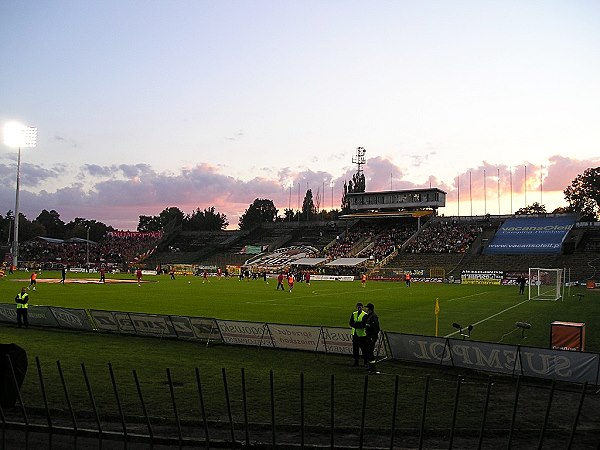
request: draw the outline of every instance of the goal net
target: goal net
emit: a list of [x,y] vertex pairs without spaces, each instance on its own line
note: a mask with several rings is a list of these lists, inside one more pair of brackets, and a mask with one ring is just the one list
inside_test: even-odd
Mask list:
[[561,299],[562,295],[563,277],[563,269],[533,268],[529,268],[529,300],[546,300],[555,301]]

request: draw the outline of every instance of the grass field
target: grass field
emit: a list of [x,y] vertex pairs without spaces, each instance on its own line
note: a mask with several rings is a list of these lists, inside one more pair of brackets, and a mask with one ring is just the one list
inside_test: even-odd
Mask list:
[[[473,325],[472,340],[478,340],[544,347],[549,346],[551,321],[582,322],[586,324],[586,351],[600,351],[600,291],[576,287],[566,290],[563,301],[526,301],[526,296],[518,295],[518,289],[512,286],[437,284],[413,283],[410,288],[398,282],[368,282],[365,289],[357,282],[313,281],[309,286],[304,283],[296,283],[293,293],[276,291],[276,281],[272,279],[267,283],[262,280],[240,281],[236,278],[211,278],[209,283],[203,283],[200,277],[177,277],[174,281],[167,276],[145,276],[141,287],[134,283],[113,283],[99,284],[96,277],[83,274],[69,274],[65,285],[59,283],[60,273],[46,272],[39,275],[37,291],[30,291],[30,304],[81,308],[209,317],[233,320],[345,327],[357,301],[375,304],[383,329],[389,331],[427,335],[435,335],[434,300],[439,299],[440,310],[438,336],[456,335],[452,324]],[[18,273],[0,280],[0,295],[9,304],[21,287],[28,285],[27,273]],[[527,330],[523,339],[521,330],[514,327],[517,321],[531,323],[531,329]],[[112,276],[113,280],[134,281],[131,275]]]
[[[127,421],[139,428],[143,420],[132,372],[135,368],[154,424],[169,425],[173,437],[173,412],[165,369],[172,369],[180,420],[196,424],[195,435],[201,434],[195,369],[200,369],[209,422],[224,424],[231,413],[239,434],[243,420],[241,369],[245,369],[250,421],[255,424],[270,424],[269,375],[273,370],[274,382],[273,395],[278,427],[299,423],[299,375],[305,375],[307,426],[325,426],[330,423],[331,397],[335,389],[335,421],[339,436],[351,436],[360,424],[362,389],[366,382],[364,369],[352,367],[348,356],[236,346],[210,345],[165,339],[33,328],[24,331],[0,322],[0,343],[14,342],[28,351],[29,369],[23,387],[24,403],[33,410],[44,411],[35,357],[39,357],[53,414],[68,424],[69,416],[56,362],[60,360],[75,413],[80,422],[93,423],[81,365],[85,365],[105,429],[119,429],[119,421],[107,365],[112,363]],[[292,293],[276,291],[276,281],[211,278],[210,284],[197,277],[144,276],[145,283],[138,287],[129,274],[111,277],[122,282],[97,284],[97,277],[70,273],[65,285],[59,284],[60,273],[44,272],[38,278],[37,291],[30,291],[32,304],[97,309],[213,317],[224,319],[346,327],[356,301],[375,303],[384,330],[429,335],[435,332],[434,299],[440,302],[439,335],[456,333],[451,323],[474,324],[472,339],[548,347],[550,324],[553,320],[585,322],[587,327],[587,350],[599,351],[599,292],[573,288],[570,294],[583,293],[583,298],[572,295],[559,302],[526,302],[515,287],[467,285],[414,284],[408,289],[403,283],[370,282],[362,289],[360,283],[313,281],[310,286],[298,282]],[[401,381],[396,428],[414,443],[421,418],[425,379],[431,375],[430,397],[426,423],[435,443],[451,426],[457,375],[464,377],[456,424],[466,435],[477,436],[486,388],[487,374],[392,362],[381,363],[382,375],[370,380],[366,419],[371,428],[366,437],[383,439],[389,433],[395,376]],[[520,394],[517,419],[524,438],[539,435],[549,394],[547,381],[532,381]],[[490,398],[489,427],[499,433],[488,437],[489,448],[497,448],[496,440],[504,438],[511,420],[515,383],[510,377],[497,377]],[[548,423],[559,443],[566,442],[579,397],[577,386],[557,391]],[[29,285],[26,272],[0,279],[0,292],[5,303],[11,303],[21,287]],[[600,427],[597,422],[598,396],[590,396],[582,411],[583,427],[594,435]],[[517,320],[532,323],[524,340],[515,325]],[[230,412],[227,408],[223,373],[227,374],[232,404]],[[583,434],[579,442],[588,442],[589,434]],[[470,448],[466,443],[455,448]],[[9,414],[19,416],[18,409]]]

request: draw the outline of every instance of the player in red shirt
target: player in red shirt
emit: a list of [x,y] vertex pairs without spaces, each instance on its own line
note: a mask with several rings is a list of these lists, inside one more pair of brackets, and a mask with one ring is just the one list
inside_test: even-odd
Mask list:
[[279,290],[280,286],[282,291],[286,291],[285,290],[283,283],[284,276],[283,272],[280,272],[277,278],[277,285],[276,290]]
[[137,283],[139,287],[140,285],[141,287],[142,272],[140,268],[138,268],[136,272]]

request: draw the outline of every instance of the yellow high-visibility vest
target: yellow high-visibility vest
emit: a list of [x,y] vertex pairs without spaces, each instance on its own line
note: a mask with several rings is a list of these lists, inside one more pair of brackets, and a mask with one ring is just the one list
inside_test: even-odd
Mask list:
[[20,292],[17,296],[18,299],[22,301],[23,300],[27,300],[23,303],[17,302],[17,309],[23,308],[27,309],[28,308],[28,304],[27,299],[28,299],[28,295],[27,293],[21,294]]
[[[351,333],[352,335],[356,335],[360,337],[364,337],[366,336],[366,332],[365,328],[357,328],[351,327]],[[354,311],[353,314],[354,323],[361,322],[363,318],[366,314],[363,310],[358,315],[358,311]]]

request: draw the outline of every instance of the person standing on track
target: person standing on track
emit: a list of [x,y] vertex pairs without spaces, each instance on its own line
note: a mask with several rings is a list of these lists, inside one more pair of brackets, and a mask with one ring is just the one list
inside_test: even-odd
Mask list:
[[365,322],[366,342],[365,346],[368,364],[368,374],[377,374],[376,365],[376,361],[374,353],[375,347],[378,340],[380,329],[380,325],[378,316],[375,312],[373,303],[368,303],[366,306],[366,310],[367,316]]
[[37,278],[37,274],[35,270],[34,270],[31,275],[30,278],[30,284],[27,290],[29,290],[31,289],[35,291],[36,289]]
[[279,290],[280,286],[282,291],[285,291],[285,288],[283,282],[284,276],[283,272],[280,272],[277,278],[277,285],[276,290]]
[[351,314],[349,322],[351,329],[354,366],[359,366],[359,358],[361,352],[363,357],[365,367],[367,364],[367,357],[365,351],[366,335],[364,319],[366,315],[365,311],[363,311],[363,304],[359,302],[356,305],[356,310]]
[[17,318],[17,323],[19,328],[23,327],[22,326],[22,321],[26,329],[28,326],[28,301],[29,295],[26,291],[26,287],[22,287],[21,292],[15,297]]

